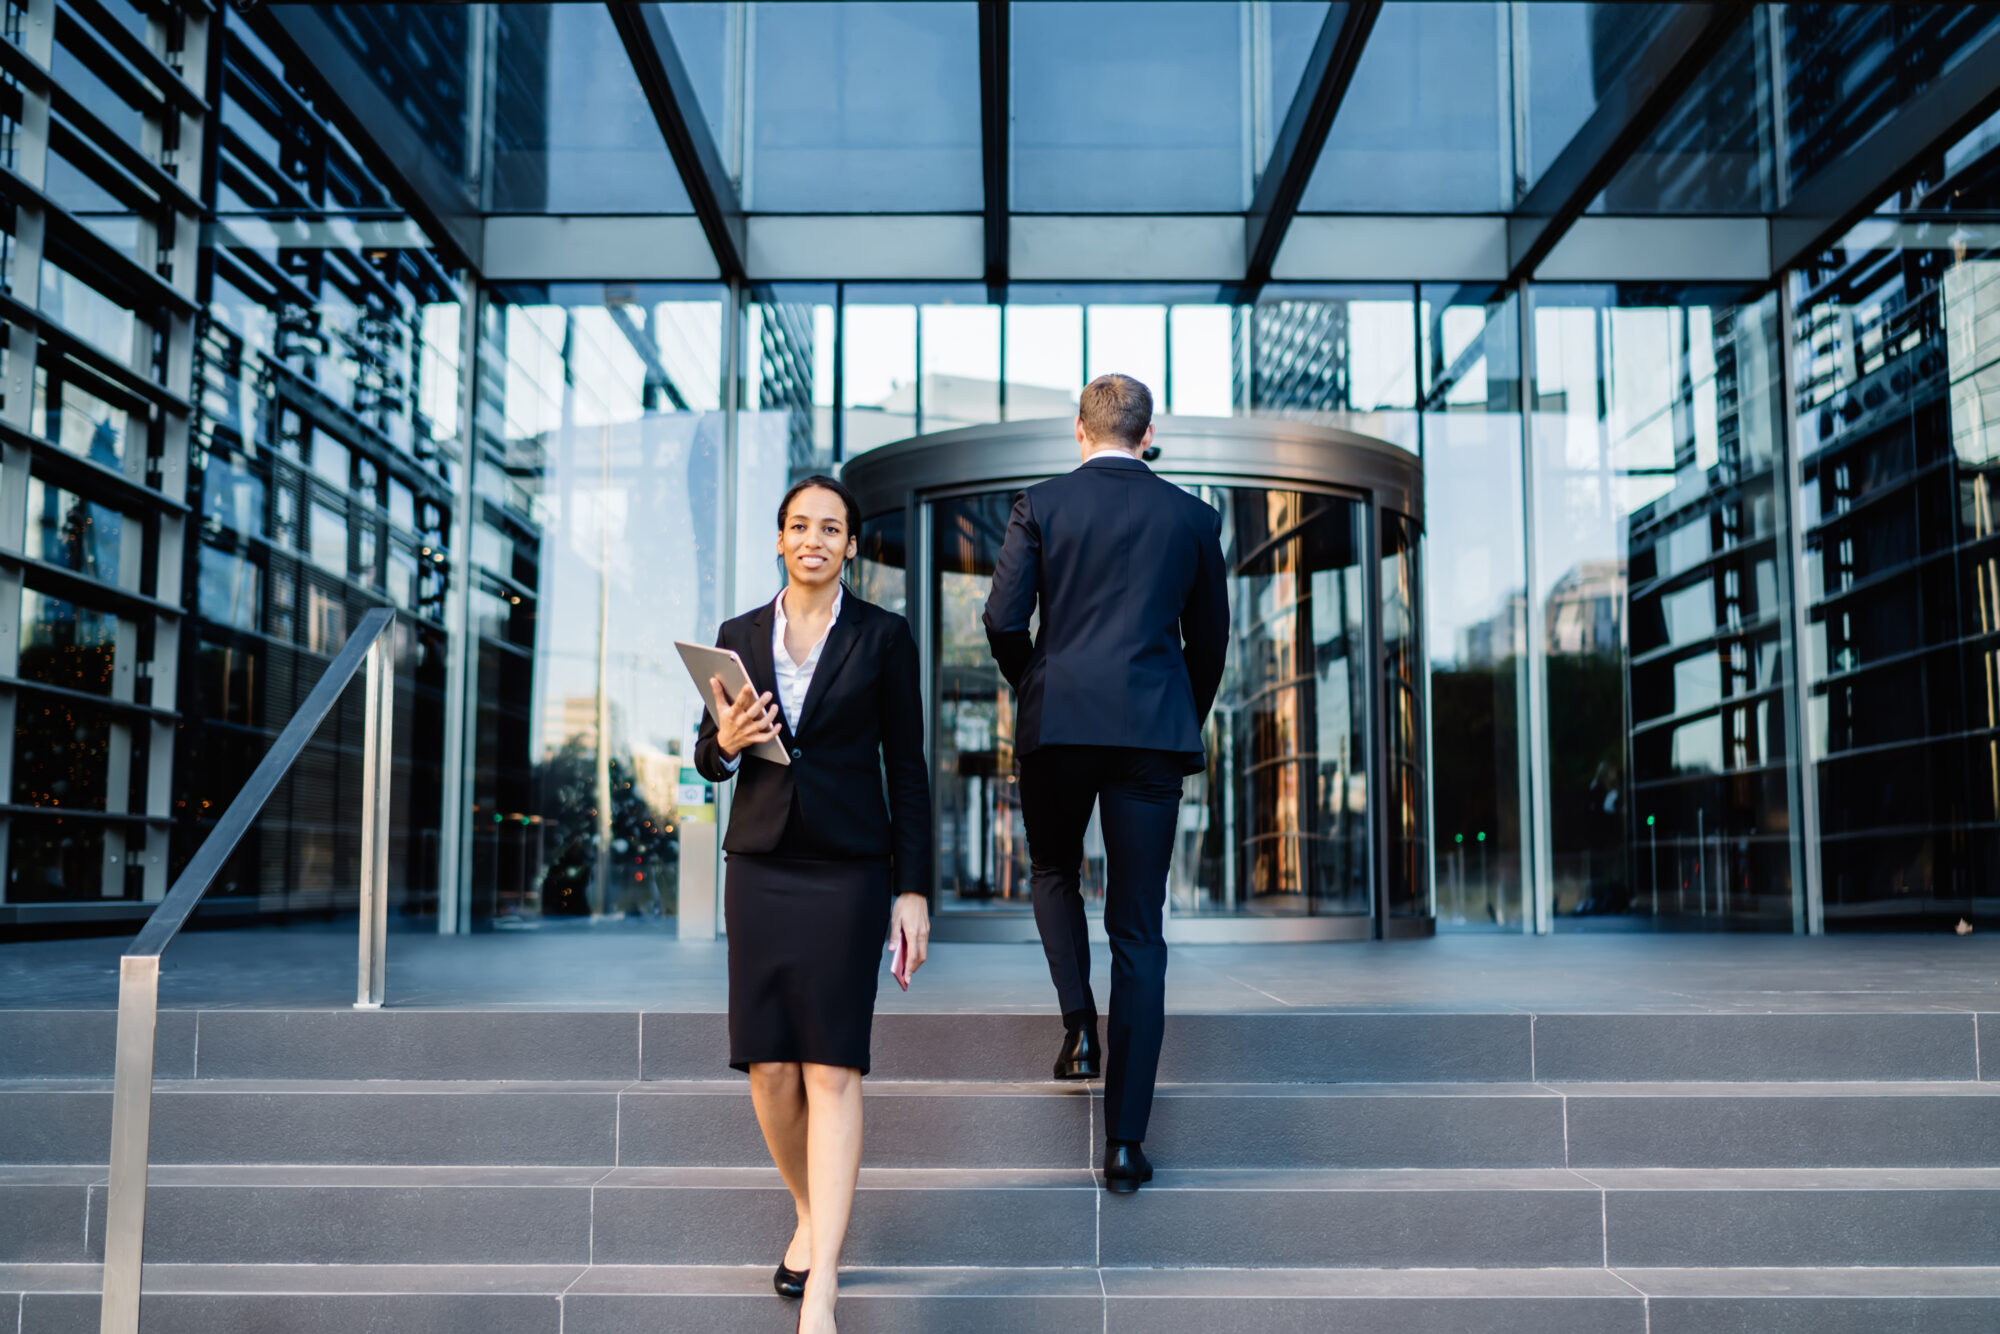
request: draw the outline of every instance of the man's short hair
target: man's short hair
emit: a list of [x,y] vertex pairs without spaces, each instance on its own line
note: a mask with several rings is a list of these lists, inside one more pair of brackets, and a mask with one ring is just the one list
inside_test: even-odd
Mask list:
[[1084,388],[1080,397],[1079,417],[1085,436],[1092,441],[1106,443],[1117,442],[1132,448],[1139,446],[1152,418],[1153,402],[1149,389],[1135,378],[1122,374],[1112,373],[1098,376]]

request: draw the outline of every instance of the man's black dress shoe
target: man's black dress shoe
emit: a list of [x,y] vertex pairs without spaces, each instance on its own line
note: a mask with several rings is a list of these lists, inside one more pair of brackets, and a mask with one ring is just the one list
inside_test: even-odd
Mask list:
[[780,1297],[801,1298],[810,1270],[792,1270],[781,1261],[774,1274],[774,1289]]
[[1097,1038],[1094,1025],[1088,1025],[1068,1032],[1054,1067],[1054,1077],[1061,1080],[1084,1080],[1098,1077],[1100,1073],[1101,1046]]
[[1138,1143],[1111,1140],[1107,1145],[1104,1162],[1105,1187],[1112,1193],[1126,1194],[1136,1192],[1143,1183],[1152,1180],[1153,1170]]

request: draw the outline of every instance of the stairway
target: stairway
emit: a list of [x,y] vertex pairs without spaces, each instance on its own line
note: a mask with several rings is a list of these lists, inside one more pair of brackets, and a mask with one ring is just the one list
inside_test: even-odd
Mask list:
[[[866,1157],[841,1304],[843,1331],[1453,1331],[1606,1334],[1970,1332],[2000,1329],[2000,1081],[1980,1080],[1980,1019],[1969,1013],[1369,1013],[1292,1011],[1172,1015],[1149,1151],[1161,1170],[1136,1197],[1108,1197],[1090,1175],[1103,1120],[1094,1090],[1043,1079],[1059,1032],[1040,1015],[885,1013],[878,1018]],[[727,1074],[720,1014],[557,1010],[216,1010],[163,1012],[158,1040],[145,1314],[148,1334],[380,1330],[520,1334],[788,1331],[792,1316],[768,1283],[791,1223],[788,1198],[766,1161],[742,1081]],[[95,1330],[114,1016],[103,1010],[0,1011],[0,1334]],[[1985,1015],[1987,1055],[2000,1050],[2000,1016]]]

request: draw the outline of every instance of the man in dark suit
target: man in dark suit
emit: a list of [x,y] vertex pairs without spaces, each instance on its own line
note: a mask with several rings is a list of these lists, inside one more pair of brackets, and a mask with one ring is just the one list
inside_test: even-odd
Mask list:
[[[1221,681],[1229,624],[1219,515],[1212,507],[1154,474],[1141,457],[1152,445],[1152,395],[1128,375],[1105,375],[1084,388],[1075,430],[1084,463],[1069,474],[1026,489],[1015,501],[983,616],[991,651],[1017,696],[1015,737],[1035,915],[1068,1030],[1056,1066],[1057,1078],[1089,1078],[1099,1073],[1097,1010],[1089,980],[1089,950],[1080,887],[1083,839],[1094,806],[1100,810],[1107,865],[1104,919],[1113,954],[1106,1079],[1106,1185],[1127,1194],[1152,1176],[1142,1150],[1162,1040],[1166,955],[1162,918],[1183,777],[1205,767],[1201,729]],[[1039,603],[1039,632],[1029,629]]]

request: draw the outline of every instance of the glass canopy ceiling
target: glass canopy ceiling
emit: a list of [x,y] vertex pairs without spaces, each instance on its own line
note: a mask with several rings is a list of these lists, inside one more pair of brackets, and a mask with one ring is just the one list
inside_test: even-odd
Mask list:
[[331,36],[329,81],[468,259],[499,235],[508,254],[557,243],[534,219],[600,220],[559,235],[638,245],[608,219],[652,219],[644,277],[985,279],[1233,279],[1250,290],[1271,279],[1554,276],[1541,267],[1584,219],[1737,219],[1781,226],[1705,234],[1761,250],[1716,261],[1717,279],[1778,270],[1790,257],[1783,220],[1825,225],[1830,183],[1901,109],[1990,45],[2000,8],[1992,5],[1806,5],[1264,0],[741,0],[735,3],[272,6],[295,37]]

